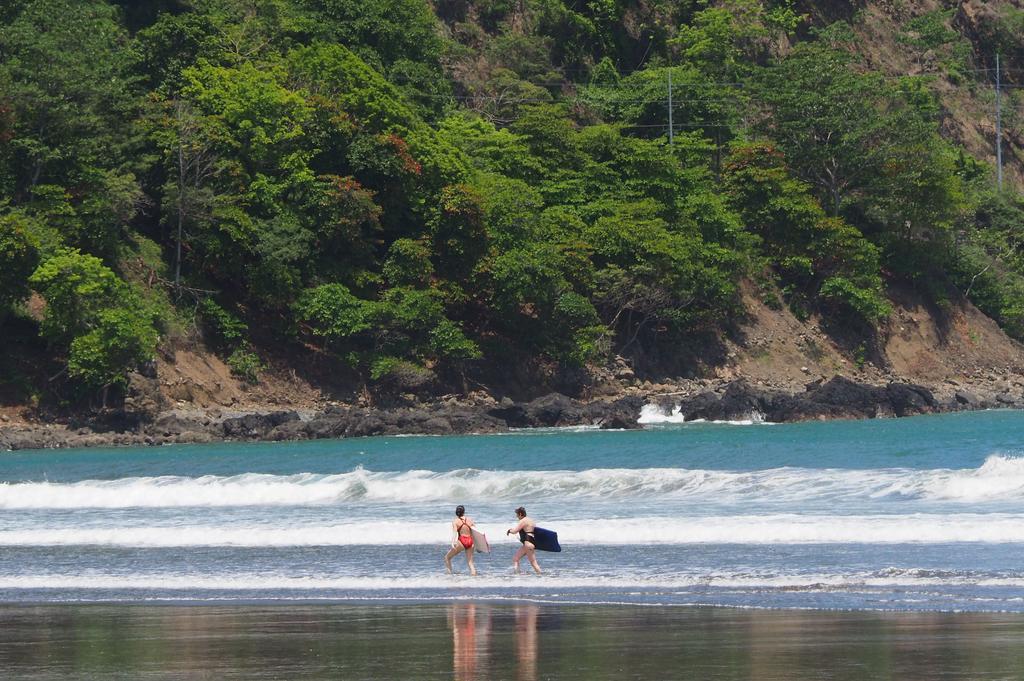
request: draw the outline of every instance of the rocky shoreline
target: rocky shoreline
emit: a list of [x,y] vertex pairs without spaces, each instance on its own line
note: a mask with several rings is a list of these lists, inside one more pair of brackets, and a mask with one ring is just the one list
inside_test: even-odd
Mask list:
[[964,386],[949,382],[937,388],[898,382],[875,386],[839,376],[807,384],[802,392],[752,384],[742,378],[730,382],[690,381],[675,385],[633,387],[627,394],[582,402],[555,392],[524,403],[477,394],[469,399],[448,398],[425,404],[390,407],[331,405],[321,410],[234,411],[178,409],[152,412],[128,410],[114,418],[71,420],[64,423],[0,424],[0,450],[196,443],[223,441],[280,441],[406,434],[441,435],[503,432],[520,428],[586,426],[608,429],[631,429],[643,427],[639,420],[644,409],[645,421],[730,421],[754,419],[770,422],[898,417],[930,413],[997,408],[1024,408],[1024,383],[1004,381],[994,386]]

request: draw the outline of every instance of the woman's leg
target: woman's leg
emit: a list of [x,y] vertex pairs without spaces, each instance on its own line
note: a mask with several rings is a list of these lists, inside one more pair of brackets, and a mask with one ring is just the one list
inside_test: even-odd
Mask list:
[[451,575],[453,573],[451,559],[465,548],[460,543],[456,542],[445,555],[444,560],[447,572]]
[[515,554],[513,558],[513,565],[515,574],[520,574],[520,566],[519,568],[520,561],[526,553],[525,545],[522,545]]
[[466,558],[469,569],[472,576],[476,576],[477,573],[474,562],[474,555],[475,551],[473,547],[466,549]]
[[536,554],[535,548],[530,544],[528,543],[523,545],[526,552],[526,555],[536,574],[541,574],[542,571],[536,559],[535,552]]

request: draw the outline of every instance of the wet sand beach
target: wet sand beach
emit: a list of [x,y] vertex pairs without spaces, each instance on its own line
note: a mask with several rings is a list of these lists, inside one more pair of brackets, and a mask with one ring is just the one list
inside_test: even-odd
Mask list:
[[13,605],[0,607],[0,669],[5,679],[244,679],[251,680],[282,679],[456,679],[574,680],[691,678],[711,680],[1024,679],[1024,617],[1016,614],[890,613],[544,604],[464,602],[398,605],[303,604],[293,605]]

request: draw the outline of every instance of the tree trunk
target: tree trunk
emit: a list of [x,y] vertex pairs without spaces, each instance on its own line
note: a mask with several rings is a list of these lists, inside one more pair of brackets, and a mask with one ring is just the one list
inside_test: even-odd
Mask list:
[[179,129],[178,149],[179,181],[177,203],[178,204],[175,270],[174,282],[177,296],[180,295],[181,251],[185,206],[186,169],[184,157],[183,141],[180,137],[183,133],[181,122],[181,112],[179,103],[178,115]]

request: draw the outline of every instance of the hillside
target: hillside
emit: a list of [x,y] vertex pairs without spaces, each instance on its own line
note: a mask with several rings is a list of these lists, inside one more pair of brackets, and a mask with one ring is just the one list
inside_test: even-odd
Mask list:
[[[871,384],[910,380],[949,395],[963,386],[1020,397],[1024,317],[1024,7],[1018,2],[821,3],[736,0],[695,5],[662,1],[603,3],[387,0],[169,0],[135,3],[17,0],[0,11],[0,328],[6,351],[0,361],[0,408],[8,419],[128,411],[147,419],[162,408],[317,409],[333,403],[392,404],[454,395],[464,399],[528,399],[553,391],[585,397],[685,390],[740,376],[790,392],[840,373]],[[1002,81],[1003,190],[995,189],[995,51]],[[138,387],[149,382],[162,394],[143,409]]]

